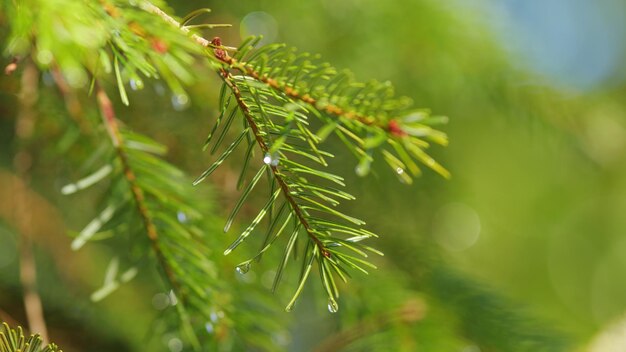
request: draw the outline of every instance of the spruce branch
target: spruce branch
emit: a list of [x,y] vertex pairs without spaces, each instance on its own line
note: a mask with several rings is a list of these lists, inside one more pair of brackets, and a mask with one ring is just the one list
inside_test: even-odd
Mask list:
[[0,329],[0,352],[63,352],[58,346],[53,343],[47,344],[42,340],[41,336],[37,334],[26,337],[21,326],[19,326],[15,329],[11,328],[6,322],[2,322],[2,325]]
[[[180,304],[176,304],[178,313],[183,324],[183,330],[196,350],[200,348],[200,342],[189,319],[189,315],[186,311],[186,307],[191,304],[191,298],[180,283],[181,273],[176,274],[172,266],[172,258],[168,259],[164,251],[154,218],[148,207],[143,188],[139,185],[136,174],[131,164],[130,157],[126,150],[126,142],[119,128],[113,105],[104,89],[98,83],[96,96],[103,122],[107,129],[108,134],[122,168],[122,173],[130,189],[137,213],[141,219],[145,231],[153,251],[170,287],[175,294],[175,300],[180,300]],[[196,294],[203,295],[196,290]]]
[[[282,111],[262,103],[261,90],[248,85],[245,79],[231,75],[226,69],[221,69],[221,76],[224,82],[224,87],[230,90],[231,95],[228,99],[224,88],[222,94],[221,114],[215,126],[219,126],[224,115],[229,117],[218,137],[212,132],[206,143],[216,140],[213,150],[220,144],[225,134],[231,127],[233,118],[240,112],[246,123],[244,131],[208,169],[193,183],[197,184],[211,174],[233,151],[244,137],[250,133],[254,141],[265,156],[263,161],[264,165],[246,188],[226,226],[225,231],[229,228],[230,221],[257,182],[264,169],[269,170],[272,184],[276,183],[278,188],[254,221],[225,251],[226,255],[247,238],[274,203],[280,191],[286,202],[277,213],[269,215],[270,229],[267,233],[267,238],[273,237],[269,242],[266,240],[260,252],[253,258],[240,264],[237,268],[242,272],[246,272],[252,260],[257,259],[274,242],[287,226],[290,220],[294,218],[294,229],[289,238],[282,261],[276,273],[273,290],[280,281],[289,256],[293,252],[300,230],[304,229],[310,241],[305,251],[304,268],[300,276],[300,282],[294,296],[287,306],[287,310],[291,310],[309,275],[312,262],[316,261],[320,269],[320,276],[329,299],[329,310],[336,311],[338,292],[333,276],[333,271],[345,282],[347,273],[343,267],[344,264],[367,273],[360,265],[373,266],[357,258],[338,251],[338,247],[344,247],[366,258],[364,250],[379,253],[371,248],[357,243],[361,240],[376,236],[370,232],[312,216],[311,211],[326,213],[353,223],[358,226],[365,224],[332,208],[340,203],[334,198],[353,199],[349,194],[324,186],[316,185],[307,180],[309,176],[318,176],[339,184],[343,185],[342,179],[335,175],[313,169],[288,157],[286,153],[296,152],[322,163],[313,153],[319,157],[333,155],[317,149],[318,139],[314,139],[302,125],[308,124],[306,115],[295,111]],[[307,141],[308,149],[292,144],[292,138]],[[267,118],[270,110],[279,115],[285,121],[274,121]],[[345,239],[338,238],[332,233],[352,235]],[[249,160],[251,153],[246,153],[246,165],[255,164]],[[286,205],[289,210],[287,217],[281,217]],[[236,106],[231,109],[230,104],[233,100]],[[283,127],[293,125],[301,128]]]
[[[151,246],[160,264],[166,275],[168,281],[175,291],[180,293],[180,287],[174,274],[171,270],[160,247],[158,234],[150,213],[146,205],[144,195],[142,189],[136,184],[136,176],[129,162],[128,156],[124,149],[124,141],[118,126],[114,109],[110,100],[104,89],[98,86],[97,91],[97,100],[103,121],[123,169],[123,173],[132,193],[136,208],[142,220],[146,234],[150,241]],[[181,299],[185,300],[184,295]]]
[[44,342],[48,341],[48,333],[41,299],[37,286],[37,267],[34,252],[33,232],[31,206],[29,199],[26,195],[27,187],[31,180],[32,158],[32,152],[28,147],[33,137],[37,114],[36,105],[39,95],[39,76],[35,64],[27,59],[21,79],[21,88],[19,96],[20,109],[16,121],[15,133],[19,149],[13,159],[13,165],[16,173],[24,183],[14,183],[15,194],[14,201],[15,216],[23,225],[20,232],[19,248],[20,268],[19,266],[20,282],[24,291],[23,298],[24,306],[29,327],[33,330],[39,331]]
[[[299,204],[297,204],[287,183],[278,169],[277,165],[268,165],[275,180],[278,184],[281,190],[283,195],[287,200],[290,206],[309,237],[315,244],[324,257],[329,257],[330,254],[324,245],[316,235],[307,220]],[[241,92],[234,82],[231,74],[225,70],[221,70],[221,76],[224,82],[231,90],[239,107],[243,113],[261,150],[265,156],[270,154],[270,149],[262,137],[259,127],[256,123],[251,113],[250,109],[244,100]]]
[[[394,99],[390,85],[373,82],[366,84],[355,83],[349,73],[337,71],[327,64],[319,64],[309,58],[309,53],[297,54],[281,45],[271,45],[255,49],[259,38],[249,38],[231,55],[218,36],[209,41],[194,33],[176,20],[146,0],[141,6],[189,36],[201,46],[208,49],[206,53],[224,82],[220,96],[220,115],[207,140],[207,146],[225,118],[224,125],[211,150],[216,151],[231,127],[237,112],[241,114],[247,126],[210,167],[195,180],[194,185],[205,179],[231,155],[244,138],[248,138],[249,146],[244,162],[243,175],[250,164],[253,139],[262,152],[272,185],[276,184],[290,209],[289,217],[272,216],[271,211],[279,193],[274,193],[254,220],[225,252],[226,255],[247,238],[262,219],[269,213],[270,230],[260,252],[253,258],[259,258],[281,233],[289,220],[294,219],[294,229],[287,243],[284,256],[276,274],[274,288],[280,280],[287,258],[294,249],[300,228],[304,230],[313,246],[307,246],[296,294],[286,308],[291,308],[309,275],[312,262],[318,262],[321,280],[329,299],[329,311],[336,312],[338,292],[335,275],[345,281],[348,275],[345,266],[367,273],[363,266],[376,267],[359,257],[367,258],[367,251],[382,254],[372,248],[358,243],[375,235],[360,228],[365,223],[333,209],[339,204],[338,199],[354,199],[350,194],[309,182],[310,177],[319,177],[343,186],[342,178],[295,160],[294,156],[309,159],[327,167],[325,157],[333,157],[318,147],[333,131],[353,154],[360,159],[358,170],[361,175],[367,174],[375,150],[380,149],[385,160],[402,181],[410,183],[411,179],[405,170],[416,176],[421,172],[413,160],[417,159],[447,177],[448,172],[422,150],[430,145],[422,137],[428,138],[441,144],[446,144],[445,135],[427,126],[428,112],[408,110],[409,102],[406,98]],[[225,231],[230,227],[232,219],[260,178],[255,177],[248,185],[228,220]],[[324,125],[317,134],[311,133],[308,115],[317,116]],[[247,272],[252,259],[238,265],[238,271]],[[347,226],[336,220],[328,220],[328,216],[337,218],[352,224]],[[322,218],[313,217],[312,213],[324,214]],[[305,143],[306,147],[297,144],[298,140]],[[338,249],[354,252],[355,256]],[[229,108],[233,100],[237,107]],[[383,145],[388,146],[392,151],[384,149]],[[273,225],[282,222],[282,227]]]

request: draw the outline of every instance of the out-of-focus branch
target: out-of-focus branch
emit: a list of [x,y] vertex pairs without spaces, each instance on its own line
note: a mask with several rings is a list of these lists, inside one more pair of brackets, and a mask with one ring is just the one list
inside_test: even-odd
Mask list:
[[[158,232],[146,204],[144,194],[141,188],[137,185],[136,176],[129,162],[128,157],[124,148],[124,141],[118,125],[116,115],[111,101],[104,89],[98,86],[96,94],[99,108],[110,138],[122,166],[124,175],[130,187],[134,201],[145,228],[147,237],[149,238],[152,248],[173,290],[179,294],[183,294],[176,276],[168,263],[159,243]],[[187,298],[183,296],[181,298],[184,302]]]
[[17,150],[13,160],[13,165],[16,174],[23,182],[14,182],[13,192],[14,212],[15,222],[21,224],[19,249],[20,255],[20,279],[23,290],[24,303],[29,329],[34,333],[38,333],[46,344],[48,340],[47,329],[43,313],[43,307],[37,289],[36,265],[32,247],[33,223],[33,218],[27,190],[32,166],[32,156],[28,149],[28,144],[32,137],[36,118],[35,104],[38,98],[39,72],[32,61],[26,60],[21,80],[21,88],[19,96],[19,110],[15,127]]
[[[284,82],[280,82],[273,78],[259,73],[251,66],[228,55],[224,49],[231,49],[222,45],[221,40],[217,40],[210,41],[196,34],[191,34],[191,38],[204,47],[216,49],[214,57],[218,60],[227,65],[232,69],[236,69],[244,74],[264,83],[273,89],[281,92],[293,99],[301,101],[315,107],[319,110],[335,116],[357,121],[365,125],[375,125],[380,124],[380,127],[394,134],[395,122],[383,123],[379,123],[375,117],[360,114],[355,111],[347,111],[336,105],[327,103],[322,104],[316,99],[307,94],[302,94],[291,87]],[[190,30],[182,25],[172,17],[156,6],[149,1],[143,1],[141,4],[142,8],[161,17],[164,21],[180,29],[184,33],[189,34]]]
[[10,325],[13,326],[17,326],[21,325],[16,321],[18,320],[15,319],[9,314],[5,311],[1,309],[0,310],[0,322],[5,322]]
[[84,116],[83,110],[76,94],[70,87],[66,81],[58,67],[54,67],[50,72],[59,91],[63,97],[69,116],[76,122],[83,134],[88,135],[92,133],[92,130]]
[[425,317],[426,311],[426,305],[422,300],[416,299],[410,299],[403,304],[400,308],[389,313],[385,313],[362,321],[348,329],[342,331],[329,337],[316,347],[314,352],[321,352],[338,351],[349,345],[353,342],[365,336],[379,332],[387,328],[393,324],[411,324],[421,320]]

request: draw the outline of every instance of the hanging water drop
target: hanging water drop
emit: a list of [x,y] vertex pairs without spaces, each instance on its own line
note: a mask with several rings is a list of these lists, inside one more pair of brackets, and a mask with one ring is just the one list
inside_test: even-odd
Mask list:
[[403,169],[399,167],[397,169],[396,167],[396,172],[398,175],[402,175],[404,173],[404,169]]
[[174,94],[172,97],[172,104],[173,108],[177,111],[182,111],[186,109],[189,105],[189,98],[186,94],[182,93],[178,93],[180,94]]
[[141,90],[144,88],[144,84],[142,80],[138,78],[132,78],[134,79],[130,79],[129,83],[132,90],[137,91],[137,90]]
[[242,274],[242,275],[247,273],[250,269],[250,264],[248,261],[247,263],[243,263],[236,266],[236,269],[237,273]]
[[169,293],[169,301],[172,306],[175,306],[178,302],[176,295],[173,290],[170,290]]
[[358,176],[363,177],[369,174],[371,166],[371,159],[368,158],[363,156],[355,168],[355,172]]
[[279,157],[277,153],[273,153],[273,154],[266,153],[263,159],[263,162],[268,165],[275,166],[277,166],[279,163]]
[[337,312],[339,308],[338,304],[334,299],[330,298],[328,302],[328,308],[329,312],[334,313],[336,313]]

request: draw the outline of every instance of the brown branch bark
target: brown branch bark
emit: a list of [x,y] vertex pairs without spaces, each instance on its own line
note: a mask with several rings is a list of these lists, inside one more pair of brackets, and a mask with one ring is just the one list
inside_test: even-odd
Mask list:
[[[302,94],[292,87],[285,83],[279,81],[266,75],[261,75],[251,66],[239,61],[234,58],[229,56],[224,49],[228,48],[208,40],[196,34],[191,34],[191,38],[204,47],[217,49],[214,56],[216,59],[225,64],[231,69],[235,69],[266,84],[273,89],[282,93],[291,98],[308,104],[319,110],[335,116],[357,121],[366,125],[377,125],[386,130],[390,130],[388,123],[380,124],[375,117],[361,114],[354,111],[345,110],[338,106],[333,104],[322,104],[317,100],[308,94]],[[190,33],[189,29],[182,27],[180,23],[149,1],[143,1],[141,5],[144,10],[156,14],[166,22],[178,28],[185,33]]]
[[[280,173],[277,166],[269,165],[272,172],[284,196],[290,205],[299,221],[305,229],[309,237],[315,244],[323,255],[324,257],[328,257],[330,254],[318,237],[313,232],[300,206],[291,195],[291,192],[289,186]],[[269,149],[266,143],[261,136],[259,129],[255,121],[250,112],[249,108],[245,102],[237,85],[232,81],[232,77],[228,71],[222,69],[221,76],[225,83],[232,91],[236,101],[243,113],[249,126],[250,126],[257,142],[263,153],[268,153]]]
[[33,155],[28,151],[28,144],[32,138],[37,114],[35,107],[38,98],[39,72],[32,61],[27,59],[21,79],[21,89],[19,95],[19,111],[16,121],[15,131],[18,150],[13,159],[13,165],[16,174],[23,182],[14,182],[13,188],[14,214],[15,222],[21,224],[19,247],[20,259],[20,280],[23,290],[23,297],[25,310],[30,331],[41,335],[43,341],[47,344],[48,338],[47,327],[45,321],[41,299],[37,290],[37,279],[36,264],[33,252],[33,218],[27,190],[30,181]]
[[170,285],[175,292],[180,295],[179,299],[184,303],[186,298],[174,273],[168,264],[164,254],[160,247],[158,233],[146,204],[144,195],[142,189],[136,184],[136,176],[129,162],[128,157],[124,148],[123,138],[120,132],[114,108],[112,103],[104,89],[98,86],[96,95],[102,118],[118,157],[121,163],[124,176],[128,183],[138,212],[142,220],[153,250],[159,263],[163,270]]

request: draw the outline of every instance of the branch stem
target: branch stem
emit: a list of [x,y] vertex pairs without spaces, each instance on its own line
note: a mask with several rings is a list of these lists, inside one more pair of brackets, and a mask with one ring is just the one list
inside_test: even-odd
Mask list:
[[[213,58],[228,66],[231,69],[235,69],[265,84],[271,88],[286,95],[291,98],[308,104],[312,106],[316,109],[338,117],[356,121],[369,126],[376,125],[386,130],[390,128],[385,124],[378,123],[376,117],[360,114],[354,111],[345,110],[338,106],[333,104],[321,104],[319,101],[308,94],[302,94],[292,87],[285,83],[280,82],[276,79],[272,78],[267,75],[263,75],[256,71],[253,67],[230,56],[224,51],[225,47],[213,44],[212,42],[192,32],[191,36],[196,42],[204,47],[216,49],[221,53],[219,54],[214,53]],[[141,7],[145,10],[157,15],[170,24],[178,28],[185,33],[189,34],[190,30],[179,23],[179,22],[149,1],[143,1]]]
[[16,222],[21,224],[19,247],[20,255],[20,280],[23,291],[24,306],[30,331],[41,336],[45,344],[48,340],[48,334],[41,299],[37,289],[37,269],[33,249],[33,222],[36,221],[32,218],[31,205],[27,193],[27,188],[30,181],[33,157],[26,147],[33,135],[36,116],[35,104],[38,98],[39,80],[39,72],[32,61],[27,60],[24,67],[24,71],[21,78],[21,88],[19,96],[20,109],[16,122],[15,132],[18,144],[18,151],[13,160],[13,164],[16,174],[23,182],[14,184],[13,188],[15,192],[14,203]]
[[[309,237],[319,249],[320,253],[326,257],[329,253],[322,242],[314,233],[302,209],[292,196],[289,186],[282,176],[277,166],[269,165],[273,175],[277,182],[284,196],[290,205],[299,221],[305,229]],[[236,101],[243,113],[249,126],[250,126],[257,142],[263,153],[269,153],[269,148],[260,133],[259,128],[252,115],[248,106],[243,99],[241,92],[237,86],[232,80],[232,75],[226,70],[222,68],[221,76],[226,85],[231,89]]]
[[[146,204],[143,192],[136,182],[136,176],[129,162],[127,154],[125,150],[123,140],[112,103],[104,89],[98,86],[96,94],[102,118],[121,164],[124,176],[128,183],[138,212],[141,218],[143,223],[152,248],[156,255],[158,261],[165,273],[167,279],[170,285],[175,292],[182,293],[178,282],[174,273],[168,264],[164,254],[160,247],[159,242],[158,233]],[[182,301],[185,297],[180,297]]]

